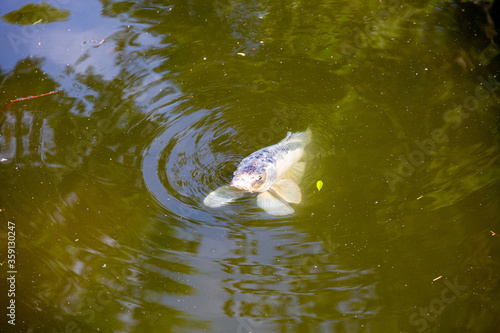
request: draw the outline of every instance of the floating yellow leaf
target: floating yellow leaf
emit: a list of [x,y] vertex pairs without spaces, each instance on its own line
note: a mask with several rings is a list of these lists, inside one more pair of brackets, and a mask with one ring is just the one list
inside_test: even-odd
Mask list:
[[320,191],[323,186],[323,182],[320,180],[318,181],[317,181],[316,185],[319,191]]

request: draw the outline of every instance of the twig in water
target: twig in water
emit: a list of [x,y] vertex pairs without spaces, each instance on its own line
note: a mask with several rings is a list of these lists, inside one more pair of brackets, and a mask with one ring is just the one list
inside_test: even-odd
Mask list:
[[61,91],[62,90],[58,90],[38,95],[25,97],[24,98],[20,98],[13,100],[12,99],[10,103],[3,111],[3,113],[14,103],[18,101],[26,100],[35,98],[49,95],[57,93]]

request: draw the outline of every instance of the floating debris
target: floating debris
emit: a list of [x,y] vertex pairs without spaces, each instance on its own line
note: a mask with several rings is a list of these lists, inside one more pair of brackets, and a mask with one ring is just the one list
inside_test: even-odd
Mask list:
[[3,110],[3,113],[14,103],[18,101],[26,100],[35,98],[49,95],[57,93],[61,91],[62,90],[58,90],[38,95],[25,97],[24,98],[20,98],[12,100],[11,101],[9,105]]
[[95,43],[93,44],[98,43],[92,47],[97,48],[98,47],[106,41],[104,39],[99,42],[98,40],[91,40],[85,41],[81,44],[84,45],[88,43]]
[[317,180],[316,186],[318,190],[319,192],[323,186],[323,183],[320,179],[318,182]]

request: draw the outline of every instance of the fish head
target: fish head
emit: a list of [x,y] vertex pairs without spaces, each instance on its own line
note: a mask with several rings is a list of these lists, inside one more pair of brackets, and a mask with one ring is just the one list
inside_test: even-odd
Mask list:
[[270,188],[274,181],[274,174],[272,167],[249,165],[237,168],[234,174],[231,182],[229,186],[248,192],[265,192]]

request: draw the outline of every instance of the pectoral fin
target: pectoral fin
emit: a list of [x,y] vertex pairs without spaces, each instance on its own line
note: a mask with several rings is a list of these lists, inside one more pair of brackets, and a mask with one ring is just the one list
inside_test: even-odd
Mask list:
[[301,180],[305,172],[306,162],[301,161],[303,162],[297,162],[293,167],[289,169],[285,176],[287,178],[291,178],[295,183],[299,183]]
[[270,190],[276,191],[276,194],[286,201],[290,203],[301,203],[301,192],[298,186],[293,180],[288,178],[283,178],[285,179],[281,179],[274,183]]
[[243,196],[245,192],[241,190],[232,187],[228,185],[226,185],[218,188],[209,194],[203,201],[206,206],[214,208],[222,206],[234,200]]
[[257,203],[259,207],[263,209],[268,213],[272,215],[279,216],[288,215],[293,213],[295,211],[288,204],[274,195],[268,191],[261,193],[257,196]]

